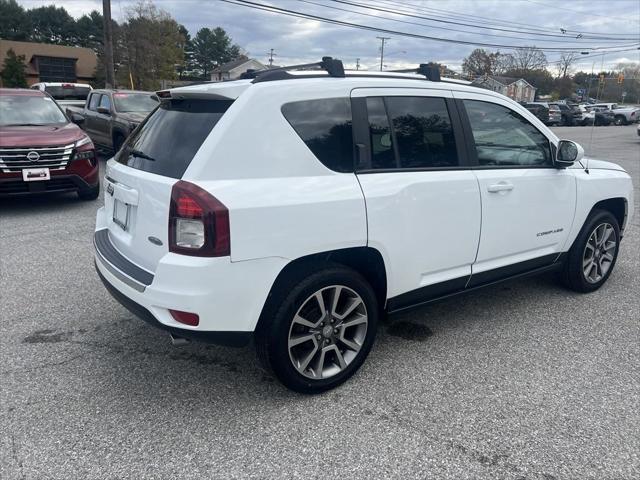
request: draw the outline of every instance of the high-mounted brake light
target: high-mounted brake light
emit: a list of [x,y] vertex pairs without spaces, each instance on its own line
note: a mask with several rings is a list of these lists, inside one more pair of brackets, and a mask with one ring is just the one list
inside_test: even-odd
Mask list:
[[194,256],[211,257],[230,256],[230,237],[229,214],[228,209],[215,197],[201,188],[191,183],[180,180],[172,188],[169,218],[169,250],[174,253]]

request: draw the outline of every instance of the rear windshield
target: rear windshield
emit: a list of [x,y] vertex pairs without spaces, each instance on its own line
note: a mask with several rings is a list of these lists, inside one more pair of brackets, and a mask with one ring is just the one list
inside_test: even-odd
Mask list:
[[60,86],[45,86],[45,91],[51,95],[54,99],[59,100],[86,100],[87,97],[91,90],[88,86],[86,87],[70,85],[64,85]]
[[162,102],[159,106],[129,138],[116,158],[118,162],[133,168],[156,174],[178,179],[181,178],[198,150],[211,131],[232,103],[232,101],[191,99]]

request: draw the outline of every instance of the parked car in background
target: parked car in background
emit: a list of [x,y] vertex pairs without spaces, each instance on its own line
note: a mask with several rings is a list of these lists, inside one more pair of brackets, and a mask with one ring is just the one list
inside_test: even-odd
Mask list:
[[578,292],[593,292],[606,282],[614,268],[622,236],[634,213],[633,187],[630,175],[613,163],[591,159],[588,174],[581,162],[584,150],[572,141],[560,139],[529,111],[503,95],[450,80],[440,82],[437,67],[428,71],[431,81],[420,75],[383,72],[344,72],[341,62],[326,57],[321,63],[328,72],[275,69],[256,74],[256,79],[204,84],[158,92],[162,104],[140,125],[105,169],[105,205],[97,211],[94,239],[96,269],[107,289],[121,303],[149,323],[169,332],[181,344],[189,338],[238,345],[254,340],[259,358],[288,388],[307,393],[318,393],[342,384],[362,365],[374,342],[381,313],[400,311],[512,277],[558,269],[566,286]]
[[640,108],[636,107],[621,107],[614,103],[597,103],[592,106],[610,112],[613,116],[613,123],[616,125],[626,125],[640,121]]
[[585,126],[589,125],[602,126],[609,126],[613,121],[613,115],[607,110],[587,105],[579,105],[578,108],[580,112],[580,117],[576,120],[579,125]]
[[23,195],[41,193],[76,191],[81,199],[96,199],[99,194],[99,170],[94,146],[90,138],[76,125],[69,120],[60,107],[47,93],[38,90],[20,89],[0,89],[0,196]]
[[543,120],[544,124],[549,126],[562,124],[562,117],[560,109],[557,105],[544,102],[529,102],[524,106],[527,108],[531,107],[534,108],[534,106],[543,107],[547,110],[546,114],[541,110],[539,110],[540,114],[545,115],[547,120]]
[[549,120],[549,108],[541,104],[537,104],[524,102],[522,104],[526,109],[532,113],[545,124],[548,124]]
[[33,84],[30,88],[35,90],[39,90],[48,93],[63,109],[70,106],[83,106],[87,97],[92,89],[91,85],[75,83],[47,82]]
[[574,105],[566,103],[558,102],[554,102],[549,104],[551,106],[556,106],[560,109],[561,119],[559,125],[564,126],[574,126],[581,117],[580,111]]
[[75,114],[77,118],[83,118],[82,127],[92,139],[95,145],[115,152],[119,150],[128,136],[149,113],[158,106],[158,100],[152,92],[129,90],[119,90],[97,89],[92,91],[82,108],[74,107],[67,107],[67,114]]

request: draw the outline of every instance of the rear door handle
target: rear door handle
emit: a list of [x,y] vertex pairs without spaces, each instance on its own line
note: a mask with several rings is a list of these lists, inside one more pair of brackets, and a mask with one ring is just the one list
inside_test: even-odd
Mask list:
[[514,189],[514,185],[510,183],[506,182],[499,182],[499,183],[491,185],[490,184],[487,188],[488,192],[494,193],[510,191]]

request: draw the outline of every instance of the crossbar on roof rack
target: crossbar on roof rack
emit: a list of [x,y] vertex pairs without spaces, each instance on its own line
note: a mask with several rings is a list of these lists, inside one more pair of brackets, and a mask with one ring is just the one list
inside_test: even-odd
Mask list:
[[424,63],[420,64],[417,68],[408,69],[392,70],[388,72],[397,73],[416,73],[425,76],[428,80],[437,82],[441,80],[440,75],[440,70],[439,65],[432,62],[428,63]]
[[287,66],[280,67],[261,71],[251,70],[244,73],[239,77],[242,79],[254,79],[254,83],[287,78],[289,75],[283,75],[286,71],[293,70],[307,70],[317,68],[324,70],[332,77],[345,77],[342,61],[325,55],[320,62]]

